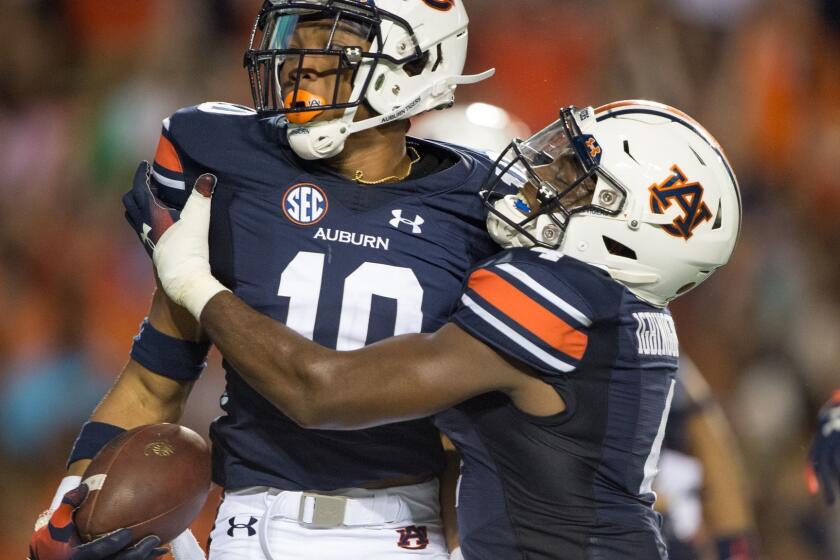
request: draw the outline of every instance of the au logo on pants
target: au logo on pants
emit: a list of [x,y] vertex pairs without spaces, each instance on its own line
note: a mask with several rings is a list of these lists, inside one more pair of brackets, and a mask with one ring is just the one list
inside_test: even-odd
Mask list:
[[398,546],[405,549],[412,550],[424,550],[429,544],[428,532],[426,526],[421,526],[411,525],[397,530],[399,535]]

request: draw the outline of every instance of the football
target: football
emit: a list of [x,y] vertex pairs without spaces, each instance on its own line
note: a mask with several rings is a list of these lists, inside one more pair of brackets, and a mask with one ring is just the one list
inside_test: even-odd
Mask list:
[[75,523],[81,539],[86,542],[121,528],[131,528],[134,543],[149,535],[157,535],[165,545],[188,528],[203,506],[210,488],[210,454],[208,445],[200,435],[180,425],[163,423],[140,426],[121,434],[102,449],[93,460],[85,472],[83,479],[90,492],[75,513]]

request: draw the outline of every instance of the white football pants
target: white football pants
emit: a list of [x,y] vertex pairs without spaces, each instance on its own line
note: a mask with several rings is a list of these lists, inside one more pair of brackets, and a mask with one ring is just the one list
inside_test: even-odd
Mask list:
[[377,490],[353,489],[317,494],[256,487],[225,493],[211,535],[209,560],[391,560],[415,558],[449,560],[440,518],[438,480],[420,484]]

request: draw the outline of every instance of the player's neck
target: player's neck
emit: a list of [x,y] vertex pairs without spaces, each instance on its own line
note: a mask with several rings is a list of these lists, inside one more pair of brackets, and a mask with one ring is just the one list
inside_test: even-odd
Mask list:
[[361,179],[361,183],[368,183],[390,178],[387,182],[396,182],[396,178],[403,178],[410,170],[411,159],[407,156],[405,139],[408,129],[408,121],[401,120],[354,134],[348,138],[343,153],[324,162],[349,180]]

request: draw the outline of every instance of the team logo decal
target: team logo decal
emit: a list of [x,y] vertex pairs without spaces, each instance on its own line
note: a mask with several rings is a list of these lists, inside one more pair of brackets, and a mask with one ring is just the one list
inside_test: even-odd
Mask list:
[[649,189],[651,194],[650,205],[651,209],[654,213],[661,214],[671,206],[672,202],[676,201],[683,213],[670,224],[662,226],[664,230],[672,236],[681,237],[688,241],[693,235],[693,231],[702,223],[711,219],[712,215],[707,205],[703,200],[704,188],[697,182],[689,182],[686,176],[678,166],[674,165],[671,169],[672,175],[661,183],[652,185]]
[[397,209],[392,211],[393,219],[388,222],[394,228],[400,229],[400,225],[404,225],[410,227],[413,234],[421,234],[422,230],[421,226],[425,223],[425,219],[418,215],[412,220],[403,217],[403,209]]
[[433,8],[439,10],[443,11],[447,11],[453,8],[455,4],[455,0],[423,0],[424,3]]
[[242,530],[246,531],[248,537],[256,536],[257,532],[254,527],[258,521],[258,519],[254,517],[249,517],[246,523],[236,523],[236,517],[231,517],[228,521],[230,527],[227,531],[228,536],[233,537],[235,536],[237,530]]
[[405,549],[412,550],[424,550],[429,544],[429,540],[426,526],[417,526],[413,525],[400,529],[396,529],[399,535],[398,546]]
[[581,157],[585,159],[588,158],[591,163],[599,164],[603,153],[603,149],[592,135],[581,135],[574,138],[573,141],[576,149]]
[[157,441],[147,444],[144,448],[144,455],[149,456],[154,455],[162,457],[167,457],[173,455],[175,451],[171,444],[166,441]]
[[310,226],[318,223],[326,216],[329,206],[326,194],[322,188],[310,183],[301,183],[290,187],[284,196],[282,205],[284,213],[289,220],[298,225]]
[[594,159],[597,156],[602,153],[602,150],[594,138],[589,138],[586,142],[586,147],[588,148],[590,157]]

